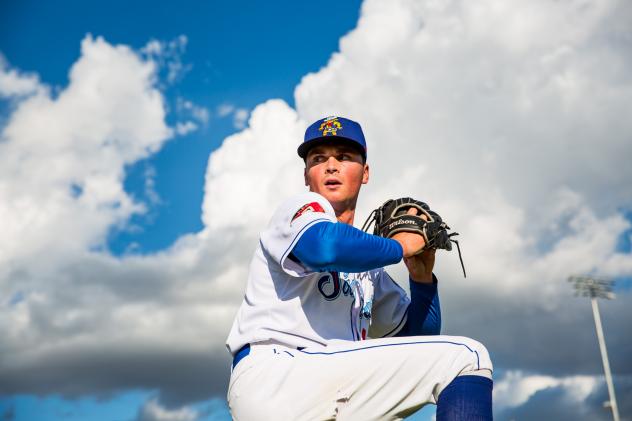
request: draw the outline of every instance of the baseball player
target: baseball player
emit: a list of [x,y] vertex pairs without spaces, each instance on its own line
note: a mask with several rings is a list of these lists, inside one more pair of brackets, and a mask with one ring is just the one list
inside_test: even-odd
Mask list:
[[[437,404],[437,420],[492,420],[492,364],[486,348],[477,341],[464,337],[440,336],[441,319],[436,277],[433,273],[436,251],[427,235],[401,231],[389,238],[368,234],[353,227],[356,204],[361,186],[369,181],[366,143],[360,124],[342,117],[329,117],[317,121],[307,128],[304,141],[298,148],[298,154],[305,162],[304,179],[310,191],[290,198],[280,205],[261,234],[259,244],[252,259],[244,297],[227,340],[227,347],[234,357],[227,398],[234,420],[401,420],[428,404]],[[410,296],[396,284],[383,267],[402,261],[409,271]],[[427,221],[427,216],[419,217],[422,207],[411,207],[405,215]]]

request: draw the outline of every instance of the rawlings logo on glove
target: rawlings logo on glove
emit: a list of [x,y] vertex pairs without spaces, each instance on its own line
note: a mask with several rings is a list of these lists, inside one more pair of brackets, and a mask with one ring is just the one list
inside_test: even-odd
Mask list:
[[[423,236],[426,245],[424,249],[430,248],[452,250],[452,243],[456,243],[464,275],[466,275],[458,241],[451,238],[459,233],[448,233],[449,227],[436,212],[432,211],[426,203],[407,197],[387,201],[380,207],[372,211],[362,227],[362,231],[367,231],[374,222],[373,234],[383,237],[390,238],[399,232],[411,232]],[[417,209],[417,216],[408,213],[411,208]]]

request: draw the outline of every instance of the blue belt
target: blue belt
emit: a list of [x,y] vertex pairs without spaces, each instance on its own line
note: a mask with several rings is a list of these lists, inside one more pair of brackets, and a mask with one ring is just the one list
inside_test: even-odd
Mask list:
[[250,354],[250,344],[245,344],[247,345],[242,346],[237,352],[234,357],[232,365],[233,369],[234,369],[237,364],[245,357]]

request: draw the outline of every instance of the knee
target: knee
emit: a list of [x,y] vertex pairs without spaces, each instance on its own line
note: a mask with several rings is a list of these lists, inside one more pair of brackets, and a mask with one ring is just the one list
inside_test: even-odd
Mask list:
[[467,362],[463,368],[462,374],[466,374],[468,372],[480,370],[486,370],[493,371],[493,367],[490,355],[488,349],[480,341],[465,337],[459,337],[458,343],[462,344],[461,351],[464,357],[463,361]]

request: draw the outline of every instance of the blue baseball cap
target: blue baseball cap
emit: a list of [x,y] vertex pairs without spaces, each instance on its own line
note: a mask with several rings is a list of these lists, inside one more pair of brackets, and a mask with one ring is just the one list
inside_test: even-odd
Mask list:
[[339,142],[346,143],[358,150],[362,155],[365,162],[367,155],[367,148],[363,132],[360,125],[356,122],[342,117],[331,116],[316,121],[308,127],[305,133],[304,140],[297,150],[298,154],[301,158],[305,159],[309,150],[314,146],[325,144],[329,142]]

